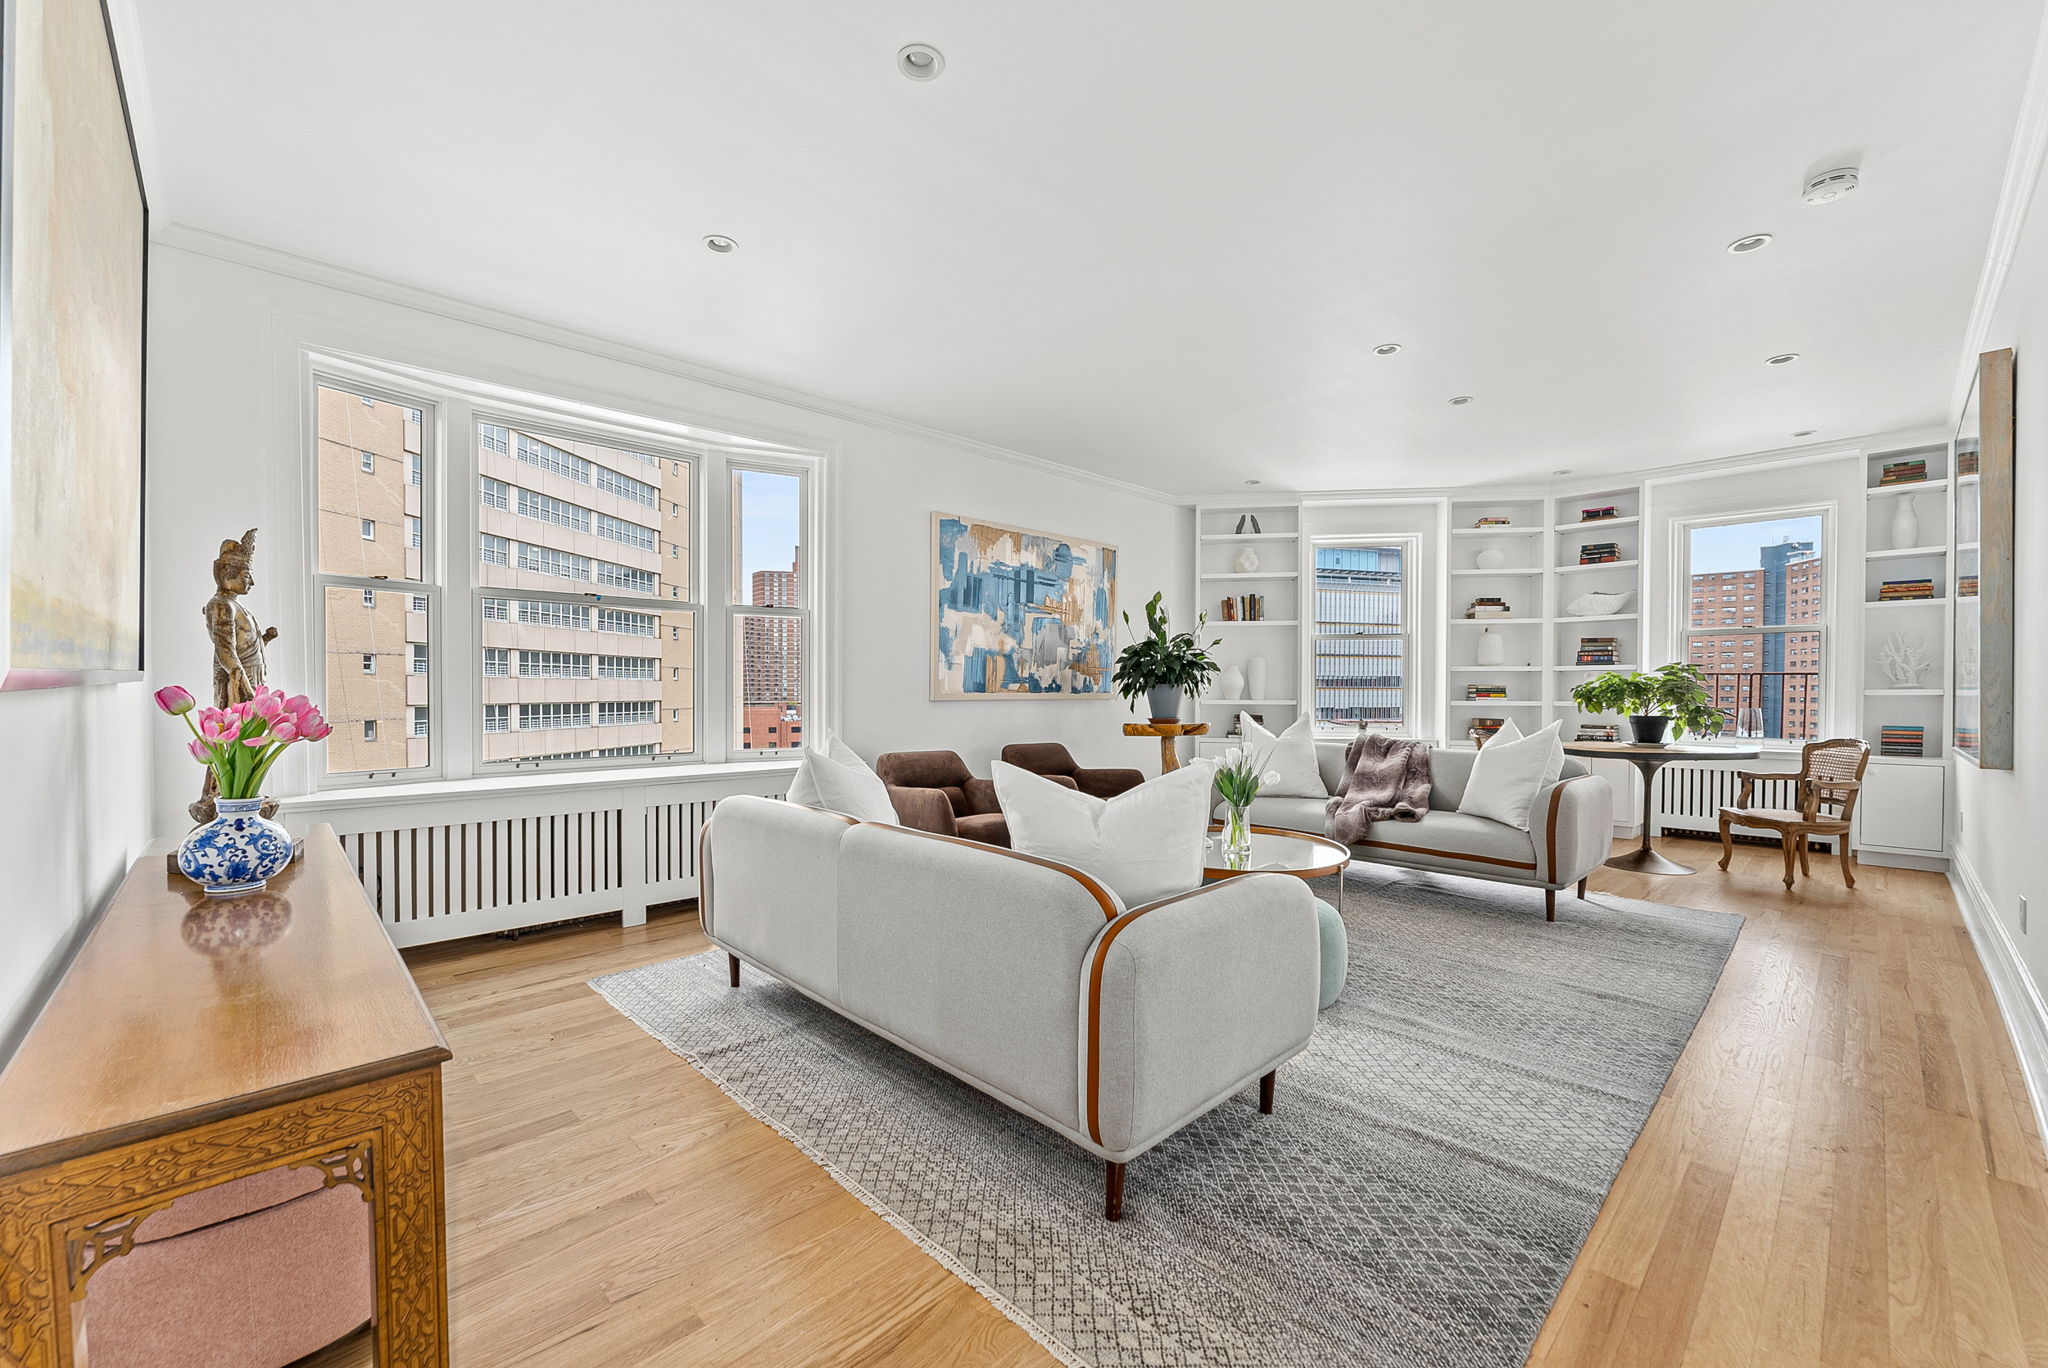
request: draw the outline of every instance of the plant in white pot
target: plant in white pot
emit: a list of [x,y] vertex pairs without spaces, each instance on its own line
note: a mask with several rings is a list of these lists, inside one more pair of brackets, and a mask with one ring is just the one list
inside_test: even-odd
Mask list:
[[1665,742],[1667,728],[1676,723],[1679,737],[1688,734],[1703,737],[1718,735],[1726,715],[1714,708],[1701,671],[1690,664],[1672,663],[1650,672],[1605,672],[1575,687],[1570,695],[1582,712],[1627,716],[1636,744],[1660,745]]
[[[1148,634],[1134,638],[1116,659],[1112,678],[1118,693],[1135,707],[1140,695],[1147,697],[1152,722],[1178,721],[1182,695],[1200,697],[1221,667],[1193,632],[1171,633],[1169,616],[1163,606],[1163,593],[1155,593],[1145,606]],[[1197,631],[1206,625],[1206,614],[1198,616]],[[1122,615],[1127,631],[1131,623],[1127,612]],[[1220,645],[1220,639],[1214,639],[1206,646]]]

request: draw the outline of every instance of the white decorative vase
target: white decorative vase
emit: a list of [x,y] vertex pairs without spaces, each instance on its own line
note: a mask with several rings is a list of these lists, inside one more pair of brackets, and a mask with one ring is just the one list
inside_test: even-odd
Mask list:
[[1495,569],[1505,565],[1507,558],[1505,552],[1496,546],[1490,546],[1481,550],[1475,558],[1476,567],[1482,569]]
[[1244,696],[1254,699],[1263,699],[1267,697],[1268,665],[1263,657],[1253,656],[1246,661],[1244,668]]
[[1248,574],[1258,571],[1260,563],[1259,559],[1254,549],[1250,547],[1244,547],[1237,552],[1233,563],[1237,573]]
[[1920,531],[1914,495],[1899,495],[1894,500],[1896,505],[1891,526],[1892,549],[1908,549],[1919,546]]
[[1237,700],[1243,698],[1246,684],[1244,672],[1236,665],[1225,666],[1217,677],[1216,690],[1217,697],[1222,700]]
[[1476,648],[1475,661],[1480,666],[1499,666],[1505,663],[1505,643],[1503,637],[1492,632],[1491,628],[1483,628]]

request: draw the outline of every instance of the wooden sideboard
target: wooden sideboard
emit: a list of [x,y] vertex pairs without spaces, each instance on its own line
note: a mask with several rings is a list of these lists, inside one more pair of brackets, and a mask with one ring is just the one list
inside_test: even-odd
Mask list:
[[0,1364],[8,1368],[72,1368],[72,1309],[99,1264],[127,1253],[136,1226],[181,1196],[268,1169],[308,1165],[362,1189],[372,1208],[376,1362],[386,1368],[444,1368],[448,1361],[440,1063],[451,1054],[331,830],[313,827],[304,857],[257,895],[210,901],[158,856],[137,861],[0,1079]]

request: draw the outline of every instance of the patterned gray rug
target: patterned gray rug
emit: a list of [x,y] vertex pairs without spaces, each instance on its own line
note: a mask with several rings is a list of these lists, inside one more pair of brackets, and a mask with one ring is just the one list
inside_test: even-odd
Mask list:
[[595,990],[800,1148],[1069,1363],[1091,1365],[1369,1365],[1374,1368],[1499,1368],[1522,1363],[1613,1179],[1707,1002],[1742,924],[1739,916],[1608,897],[1560,899],[1557,923],[1543,922],[1541,892],[1358,866],[1348,879],[1349,980],[1306,1052],[1280,1070],[1277,1114],[1260,1118],[1252,1088],[1133,1163],[1124,1222],[1104,1223],[1099,1160],[756,971],[731,991],[723,954],[693,956],[593,980]]

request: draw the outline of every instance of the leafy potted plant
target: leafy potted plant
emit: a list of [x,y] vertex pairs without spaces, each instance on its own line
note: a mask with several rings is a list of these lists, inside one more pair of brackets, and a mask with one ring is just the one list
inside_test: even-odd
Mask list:
[[1605,672],[1573,688],[1571,698],[1583,712],[1627,716],[1635,743],[1646,745],[1664,745],[1667,727],[1676,722],[1679,735],[1711,736],[1719,734],[1726,716],[1713,707],[1701,670],[1689,664],[1673,663],[1649,672]]
[[[1200,696],[1220,667],[1193,632],[1172,633],[1161,593],[1155,593],[1145,606],[1148,635],[1134,638],[1116,659],[1112,679],[1119,694],[1133,705],[1141,694],[1147,697],[1152,722],[1178,721],[1182,695]],[[1206,625],[1206,613],[1198,616],[1197,630]],[[1131,630],[1129,613],[1121,615],[1127,630]],[[1206,645],[1221,644],[1217,638]]]

